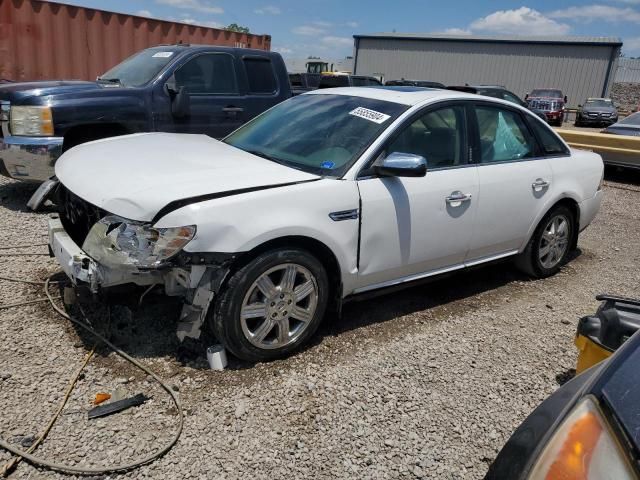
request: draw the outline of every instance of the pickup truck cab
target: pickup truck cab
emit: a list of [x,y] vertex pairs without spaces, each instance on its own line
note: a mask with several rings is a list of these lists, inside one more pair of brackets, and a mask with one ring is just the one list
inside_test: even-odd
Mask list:
[[293,96],[299,95],[318,88],[321,78],[321,74],[309,73],[289,73],[289,79],[292,91]]
[[41,182],[54,175],[54,163],[62,153],[74,146],[88,141],[125,134],[144,132],[200,133],[215,138],[223,138],[249,120],[292,95],[284,61],[279,54],[260,50],[178,44],[158,46],[143,50],[122,62],[94,81],[57,81],[5,84],[0,86],[0,173],[16,179]]
[[382,86],[382,83],[376,77],[357,75],[353,75],[337,72],[335,73],[323,73],[319,85],[319,89],[331,88],[348,87]]

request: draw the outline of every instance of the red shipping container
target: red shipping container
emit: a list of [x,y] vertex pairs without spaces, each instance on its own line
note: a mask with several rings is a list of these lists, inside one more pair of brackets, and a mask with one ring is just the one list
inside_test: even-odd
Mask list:
[[147,47],[163,44],[189,43],[251,48],[270,50],[271,35],[257,35],[147,18],[39,0],[0,0],[0,79],[19,81],[62,79],[92,80],[132,54]]

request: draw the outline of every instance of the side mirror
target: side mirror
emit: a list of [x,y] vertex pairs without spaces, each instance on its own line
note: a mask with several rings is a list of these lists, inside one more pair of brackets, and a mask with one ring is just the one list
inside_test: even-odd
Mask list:
[[564,98],[564,102],[565,104],[568,103],[568,98],[565,94]]
[[190,116],[190,97],[184,86],[179,87],[177,93],[172,94],[172,103],[171,107],[172,115],[177,118],[182,118]]
[[374,163],[373,168],[374,173],[380,176],[391,177],[422,177],[426,175],[427,171],[427,160],[421,156],[407,153],[393,152],[386,157],[378,160]]
[[524,99],[525,101],[528,100],[529,96],[528,92],[527,95],[526,93]]

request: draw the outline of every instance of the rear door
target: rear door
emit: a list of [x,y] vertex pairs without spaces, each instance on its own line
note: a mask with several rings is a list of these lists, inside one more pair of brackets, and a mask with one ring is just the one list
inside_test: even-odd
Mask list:
[[242,117],[244,121],[248,121],[280,102],[283,98],[282,93],[283,86],[279,84],[278,77],[271,58],[267,56],[262,56],[257,55],[246,55],[242,57],[241,62],[246,84],[247,100],[242,113]]
[[474,104],[475,134],[474,155],[478,164],[479,196],[475,226],[467,259],[467,263],[516,252],[524,243],[532,224],[544,208],[553,178],[551,167],[521,112],[509,106],[480,102]]

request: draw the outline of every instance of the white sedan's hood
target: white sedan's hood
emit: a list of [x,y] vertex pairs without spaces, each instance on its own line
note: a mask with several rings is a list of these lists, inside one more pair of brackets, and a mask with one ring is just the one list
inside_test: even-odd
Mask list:
[[195,135],[160,133],[147,133],[100,140],[80,145],[66,152],[56,163],[55,174],[62,184],[77,196],[109,212],[132,220],[149,221],[165,206],[171,202],[187,198],[236,190],[289,183],[313,179],[317,176],[284,166],[256,156],[203,135]]

